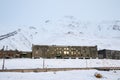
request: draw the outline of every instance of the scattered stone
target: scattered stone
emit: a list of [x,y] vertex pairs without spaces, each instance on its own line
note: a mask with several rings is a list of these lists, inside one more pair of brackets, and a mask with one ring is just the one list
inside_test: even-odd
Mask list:
[[96,73],[93,75],[97,78],[102,78],[103,77],[100,73]]

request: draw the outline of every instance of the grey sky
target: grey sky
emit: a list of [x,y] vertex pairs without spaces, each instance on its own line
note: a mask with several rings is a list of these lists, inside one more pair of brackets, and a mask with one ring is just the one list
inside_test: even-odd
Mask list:
[[41,19],[44,18],[60,18],[64,16],[74,16],[79,19],[81,20],[90,21],[94,21],[109,20],[113,20],[120,19],[120,0],[0,0],[0,25],[37,25],[39,24]]

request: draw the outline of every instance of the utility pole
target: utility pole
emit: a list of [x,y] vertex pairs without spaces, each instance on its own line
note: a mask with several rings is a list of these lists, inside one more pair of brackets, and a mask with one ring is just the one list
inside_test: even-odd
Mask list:
[[46,52],[48,52],[48,47],[47,49],[44,45],[43,50],[43,69],[48,67],[45,67],[45,62]]
[[[5,54],[6,54],[4,49],[4,45],[3,48],[3,61],[2,70],[4,70],[5,66]],[[8,45],[7,47],[6,45],[6,53],[7,51]]]
[[5,58],[4,49],[4,45],[2,51],[3,56],[1,57],[3,57],[3,61],[2,70],[4,70]]
[[43,70],[45,67],[45,61],[43,57]]
[[43,70],[45,67],[45,58],[44,60],[45,56],[45,47],[43,47]]
[[87,58],[86,61],[86,68],[88,68],[87,63]]

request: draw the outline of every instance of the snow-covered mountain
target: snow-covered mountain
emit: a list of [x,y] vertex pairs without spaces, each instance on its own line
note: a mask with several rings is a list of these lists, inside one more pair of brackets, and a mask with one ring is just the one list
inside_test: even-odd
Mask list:
[[98,47],[98,49],[105,49],[120,50],[120,20],[112,21],[104,21],[97,23],[86,21],[81,21],[78,19],[72,16],[65,16],[64,18],[58,19],[45,19],[40,21],[40,25],[36,26],[25,26],[12,28],[6,29],[6,27],[2,26],[0,26],[2,28],[0,31],[0,35],[2,35],[6,34],[10,32],[16,31],[18,33],[13,36],[6,38],[2,40],[0,40],[0,48],[2,48],[4,46],[8,46],[8,49],[15,49],[27,51],[31,51],[32,44],[45,45],[75,45],[84,46],[97,45]]

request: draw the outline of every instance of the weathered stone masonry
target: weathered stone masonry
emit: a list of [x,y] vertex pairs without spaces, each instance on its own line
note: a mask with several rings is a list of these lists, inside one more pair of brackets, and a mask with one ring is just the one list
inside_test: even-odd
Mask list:
[[86,58],[97,58],[98,57],[97,46],[63,46],[51,45],[47,46],[49,45],[33,45],[32,48],[32,57],[35,58],[81,58],[79,59]]

